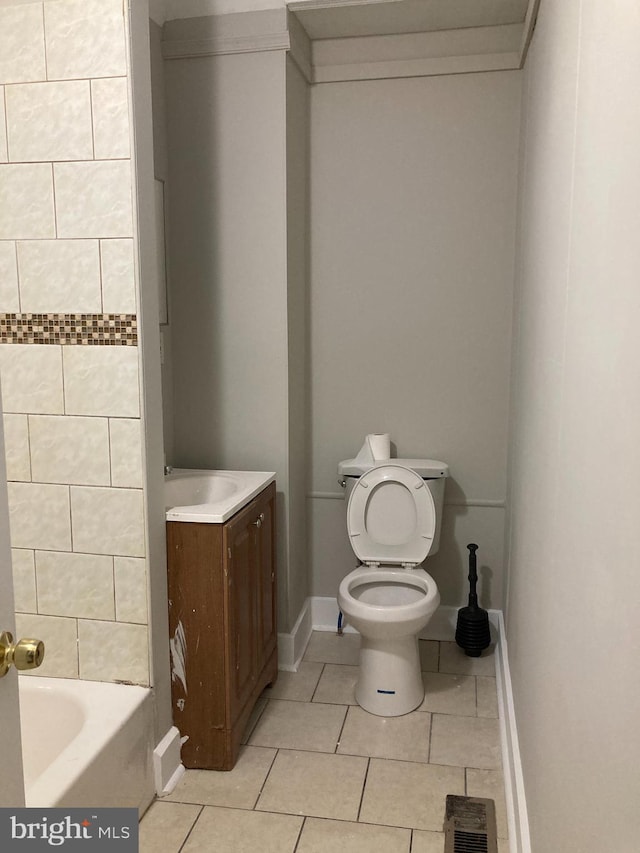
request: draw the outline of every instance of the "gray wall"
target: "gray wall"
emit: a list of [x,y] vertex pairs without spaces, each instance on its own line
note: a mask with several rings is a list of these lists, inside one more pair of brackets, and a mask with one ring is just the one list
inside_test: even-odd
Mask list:
[[289,567],[288,560],[289,503],[287,280],[285,53],[277,51],[165,61],[171,200],[171,223],[169,247],[174,386],[174,466],[276,471],[278,487],[278,563],[281,630],[288,630]]
[[284,54],[277,52],[179,60],[165,63],[169,125],[171,208],[170,256],[174,342],[175,462],[180,465],[278,469],[280,474],[286,472],[287,388],[285,146]]
[[286,73],[287,217],[287,283],[289,384],[288,417],[289,443],[289,487],[290,509],[289,553],[290,579],[289,621],[294,623],[309,593],[309,578],[306,530],[306,502],[309,456],[308,375],[309,245],[309,172],[310,104],[309,86],[293,61],[287,57]]
[[526,68],[523,135],[522,206],[519,248],[510,480],[508,635],[511,670],[533,848],[536,853],[630,851],[638,849],[636,821],[640,790],[640,766],[638,663],[640,655],[637,604],[640,599],[640,560],[638,556],[640,379],[640,287],[640,244],[637,231],[640,220],[640,103],[638,99],[640,12],[634,4],[613,4],[600,0],[546,0],[542,6]]
[[509,370],[521,78],[519,71],[317,85],[312,90],[311,169],[311,290],[310,315],[311,477],[310,528],[313,595],[335,595],[340,579],[356,564],[345,533],[344,502],[316,495],[337,492],[336,469],[339,460],[355,456],[368,432],[390,432],[399,456],[441,458],[451,466],[440,552],[425,565],[436,578],[444,604],[460,604],[466,595],[467,542],[478,541],[482,604],[502,607],[504,507],[467,505],[505,501]]

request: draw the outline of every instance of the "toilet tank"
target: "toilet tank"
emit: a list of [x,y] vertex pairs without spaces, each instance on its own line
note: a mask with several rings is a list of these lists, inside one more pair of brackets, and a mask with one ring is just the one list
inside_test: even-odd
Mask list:
[[345,487],[345,498],[348,499],[353,488],[359,477],[377,465],[392,464],[402,465],[412,469],[422,477],[431,493],[433,498],[436,511],[436,527],[431,548],[428,557],[438,552],[439,546],[444,499],[445,482],[449,472],[449,468],[447,464],[437,460],[425,459],[392,458],[387,460],[378,460],[372,463],[356,459],[344,460],[338,464],[338,475],[340,483]]

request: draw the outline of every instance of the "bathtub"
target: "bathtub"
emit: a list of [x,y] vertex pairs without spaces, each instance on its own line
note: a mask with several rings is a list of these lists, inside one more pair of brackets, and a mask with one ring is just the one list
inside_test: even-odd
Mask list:
[[152,760],[153,738],[151,690],[137,686],[35,676],[21,676],[19,683],[26,803],[28,807],[120,806],[137,807],[143,812],[154,797]]

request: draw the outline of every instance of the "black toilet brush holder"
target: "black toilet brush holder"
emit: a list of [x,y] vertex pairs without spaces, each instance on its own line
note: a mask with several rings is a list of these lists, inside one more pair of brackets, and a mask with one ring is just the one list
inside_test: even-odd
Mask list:
[[469,657],[479,657],[482,651],[490,645],[491,640],[489,620],[487,611],[479,607],[476,589],[477,581],[476,552],[479,547],[475,544],[469,544],[467,547],[469,551],[469,572],[468,579],[470,583],[470,590],[468,606],[461,608],[458,613],[455,641],[465,652]]

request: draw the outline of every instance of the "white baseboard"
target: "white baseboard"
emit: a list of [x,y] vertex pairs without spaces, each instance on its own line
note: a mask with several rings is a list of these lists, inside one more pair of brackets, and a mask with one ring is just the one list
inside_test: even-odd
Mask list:
[[168,794],[174,789],[185,770],[180,758],[181,742],[179,730],[173,725],[154,749],[153,756],[154,781],[157,795],[162,796]]
[[[458,608],[447,606],[440,606],[437,610],[420,636],[421,639],[441,640],[445,641],[454,639]],[[309,598],[311,613],[312,629],[318,631],[336,631],[339,612],[337,601],[334,597],[317,597]],[[346,622],[342,625],[344,633],[351,633],[356,631]]]
[[[291,633],[282,633],[278,635],[279,650],[278,655],[279,669],[286,671],[296,671],[304,652],[312,631],[322,631],[333,632],[337,631],[339,611],[337,600],[332,597],[314,596],[307,599]],[[436,611],[429,623],[420,635],[420,639],[446,641],[454,641],[458,608],[442,605]],[[499,637],[500,627],[498,617],[500,611],[490,610],[489,615],[494,638]],[[342,628],[345,633],[357,633],[348,623],[343,622]]]
[[[426,627],[420,634],[420,639],[429,640],[454,641],[459,607],[440,605]],[[312,631],[336,631],[339,612],[337,601],[334,597],[317,597],[309,597],[305,603],[305,609],[310,608]],[[488,610],[493,639],[497,639],[500,632],[499,616],[502,611],[494,610]],[[348,623],[344,622],[342,627],[345,633],[357,633]],[[285,637],[290,635],[279,635]]]
[[[336,632],[337,628],[339,612],[337,601],[334,597],[313,596],[307,599],[291,633],[279,633],[278,637],[279,649],[278,653],[279,669],[286,671],[296,671],[312,632],[317,631]],[[435,613],[426,627],[420,635],[421,639],[452,641],[454,640],[458,609],[450,606],[440,606]],[[496,614],[500,611],[489,611],[494,634],[499,630]],[[344,633],[358,633],[347,622],[343,622],[342,627]]]
[[283,671],[297,671],[313,629],[310,600],[309,597],[305,602],[291,633],[278,633],[278,668]]
[[[489,616],[492,636],[496,650],[495,654],[501,745],[504,771],[507,814],[511,853],[531,853],[528,820],[508,658],[504,621],[502,611],[490,609]],[[307,598],[291,634],[279,634],[279,668],[288,671],[297,671],[312,631],[336,631],[339,612],[337,601],[334,597],[316,597]],[[420,636],[424,640],[454,641],[458,608],[450,606],[440,606]],[[344,633],[356,633],[351,626],[343,624]]]
[[500,729],[508,826],[511,853],[531,853],[531,846],[522,767],[520,755],[514,704],[510,674],[504,618],[501,611],[493,611],[497,615],[498,641],[496,648],[496,671]]
[[[322,631],[336,632],[339,614],[339,610],[337,599],[333,597],[325,597],[315,596],[308,599],[311,603],[311,614],[313,630]],[[343,622],[342,628],[345,633],[355,633],[355,629]]]

